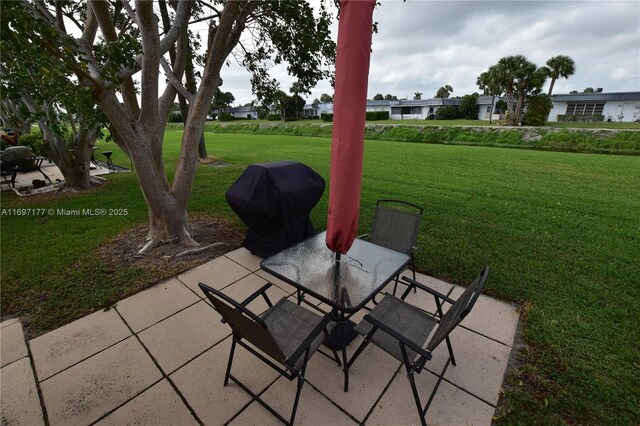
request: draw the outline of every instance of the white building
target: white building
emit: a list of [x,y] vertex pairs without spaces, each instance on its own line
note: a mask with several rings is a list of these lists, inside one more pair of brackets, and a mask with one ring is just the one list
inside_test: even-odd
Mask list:
[[640,92],[612,92],[610,93],[588,93],[552,95],[553,107],[550,113],[548,121],[554,122],[558,120],[558,115],[604,115],[604,121],[621,122],[634,122],[640,120]]

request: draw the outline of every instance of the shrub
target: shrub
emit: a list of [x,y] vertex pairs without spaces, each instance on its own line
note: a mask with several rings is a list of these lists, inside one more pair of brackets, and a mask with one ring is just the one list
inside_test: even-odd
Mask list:
[[470,120],[478,120],[479,108],[478,101],[479,95],[476,93],[472,94],[463,96],[459,109],[460,115],[464,118]]
[[281,119],[281,115],[279,114],[267,114],[266,117],[267,120],[272,121],[280,121]]
[[544,126],[547,121],[550,112],[553,107],[553,104],[549,96],[544,94],[541,94],[528,97],[528,104],[527,109],[523,117],[523,124],[531,126]]
[[38,156],[47,156],[47,154],[44,145],[44,139],[40,133],[31,133],[20,136],[19,141],[19,145],[26,146],[30,148]]
[[284,121],[287,122],[291,122],[299,120],[295,117],[285,117]]
[[220,121],[226,121],[224,122],[232,121],[234,120],[234,116],[230,114],[226,113],[225,114],[221,114],[218,119]]
[[435,118],[435,114],[431,113],[427,115],[426,120],[434,120]]
[[173,123],[183,123],[183,117],[181,112],[179,111],[171,111],[169,115],[168,122]]
[[389,112],[387,111],[367,111],[366,114],[366,119],[367,121],[388,120],[389,118]]
[[556,117],[558,122],[600,122],[604,121],[604,115],[600,114],[588,115],[574,114],[576,115],[568,115],[560,114]]
[[322,121],[327,122],[332,122],[333,118],[333,114],[326,113],[322,113],[321,116]]
[[459,108],[455,105],[446,105],[438,108],[435,113],[435,119],[440,120],[451,120],[455,119],[460,118]]

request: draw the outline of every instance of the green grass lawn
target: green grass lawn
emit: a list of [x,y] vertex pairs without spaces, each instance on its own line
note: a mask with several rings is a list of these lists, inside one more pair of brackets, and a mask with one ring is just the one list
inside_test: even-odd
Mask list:
[[[425,273],[453,283],[466,284],[486,263],[493,267],[486,293],[521,305],[522,337],[528,345],[519,353],[520,369],[508,380],[505,423],[639,424],[640,416],[640,238],[640,157],[578,154],[509,149],[377,141],[366,142],[360,232],[368,230],[376,198],[400,198],[426,207],[419,239],[418,268]],[[2,207],[129,208],[128,217],[73,218],[55,217],[2,217],[2,312],[27,314],[35,332],[59,326],[148,285],[156,276],[127,266],[110,271],[96,256],[98,247],[117,233],[146,220],[146,209],[133,174],[108,175],[109,184],[86,194],[71,195],[55,201],[19,200],[10,195],[2,195]],[[225,169],[199,166],[189,213],[221,215],[238,223],[223,199],[226,190],[248,164],[287,159],[305,162],[328,180],[330,140],[323,138],[229,134],[206,134],[209,155],[233,164]],[[181,132],[166,132],[165,155],[169,171],[175,165]],[[318,230],[326,226],[328,190],[311,215]],[[115,162],[128,167],[129,161],[112,144],[100,143],[101,148],[114,150]]]

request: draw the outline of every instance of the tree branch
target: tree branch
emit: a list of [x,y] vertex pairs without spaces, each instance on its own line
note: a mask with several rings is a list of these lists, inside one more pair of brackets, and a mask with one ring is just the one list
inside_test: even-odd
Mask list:
[[158,19],[154,12],[152,2],[141,0],[136,0],[135,4],[138,18],[138,25],[140,29],[143,53],[141,83],[143,89],[141,95],[141,102],[145,107],[141,113],[138,122],[148,131],[155,128],[158,115],[158,70],[161,57],[159,36]]

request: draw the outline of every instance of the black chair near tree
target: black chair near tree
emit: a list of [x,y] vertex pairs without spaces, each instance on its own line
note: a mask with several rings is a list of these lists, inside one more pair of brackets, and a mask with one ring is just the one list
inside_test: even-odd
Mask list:
[[[377,200],[370,232],[357,238],[365,238],[375,244],[409,255],[411,260],[410,265],[413,280],[416,279],[415,257],[417,238],[421,220],[423,213],[423,207],[405,201],[388,199]],[[393,294],[395,295],[399,277],[396,277]]]
[[[349,368],[369,343],[373,343],[403,363],[409,380],[422,425],[426,425],[426,415],[446,371],[450,364],[457,365],[449,335],[455,328],[470,312],[483,289],[489,275],[489,268],[487,265],[456,301],[407,277],[402,278],[409,286],[401,298],[390,295],[386,295],[364,318],[355,328],[357,332],[366,337],[347,364]],[[442,342],[446,343],[449,355],[426,405],[423,407],[413,376],[422,372],[427,362],[432,359],[433,352]],[[402,300],[409,294],[412,287],[425,291],[434,296],[438,313],[432,315]],[[452,306],[443,315],[443,306],[445,302]]]
[[[294,421],[308,361],[324,340],[333,326],[329,314],[323,317],[300,306],[285,297],[273,305],[265,292],[272,284],[268,283],[241,302],[236,301],[221,292],[199,282],[201,289],[222,317],[222,322],[228,324],[232,330],[232,344],[224,380],[225,387],[230,379],[237,384],[254,399],[285,424],[292,425]],[[297,389],[289,419],[286,419],[239,380],[231,372],[236,345],[240,345],[290,381],[297,379]],[[259,316],[246,306],[261,295],[270,308]],[[337,353],[333,351],[334,360],[341,366]]]

